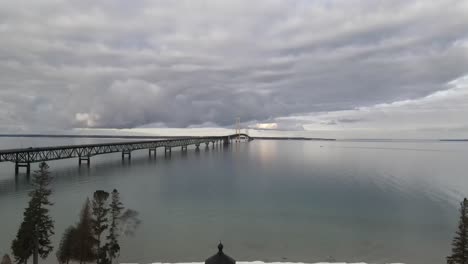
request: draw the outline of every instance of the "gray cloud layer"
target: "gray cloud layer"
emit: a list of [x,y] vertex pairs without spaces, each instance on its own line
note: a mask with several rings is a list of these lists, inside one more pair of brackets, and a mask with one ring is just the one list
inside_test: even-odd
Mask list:
[[[160,1],[88,0],[73,1],[51,0],[23,1],[0,1],[0,117],[2,130],[26,130],[42,128],[101,127],[117,128],[147,126],[188,127],[202,124],[231,125],[238,115],[245,121],[268,122],[282,116],[341,111],[396,101],[421,98],[444,88],[444,84],[468,73],[468,2],[457,0],[411,1],[356,1],[352,0],[332,1],[269,0],[247,1],[192,1],[164,0]],[[341,122],[356,123],[360,120],[344,116]]]

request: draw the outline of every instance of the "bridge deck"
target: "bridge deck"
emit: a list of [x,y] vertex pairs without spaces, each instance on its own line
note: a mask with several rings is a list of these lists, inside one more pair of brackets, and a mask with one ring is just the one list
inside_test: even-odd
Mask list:
[[[71,148],[80,148],[95,147],[108,146],[125,145],[144,144],[155,143],[153,144],[160,143],[169,143],[175,141],[187,139],[192,139],[190,138],[179,138],[175,139],[165,139],[157,140],[135,141],[128,141],[116,142],[102,143],[88,144],[66,145],[39,147],[22,148],[16,149],[8,149],[0,150],[0,154],[20,153],[25,152],[43,151],[52,150],[59,150]],[[209,137],[212,138],[214,137]]]

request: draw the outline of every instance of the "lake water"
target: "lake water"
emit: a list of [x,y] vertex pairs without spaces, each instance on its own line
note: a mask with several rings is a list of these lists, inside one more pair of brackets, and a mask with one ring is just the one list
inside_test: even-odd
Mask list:
[[[165,159],[160,148],[156,159],[149,159],[147,150],[133,152],[131,163],[122,163],[120,153],[92,157],[91,166],[78,168],[78,161],[74,159],[48,162],[54,178],[52,199],[55,204],[51,211],[55,220],[56,234],[53,239],[57,244],[65,228],[77,222],[80,209],[85,199],[98,189],[110,190],[117,188],[126,207],[137,210],[142,223],[133,236],[123,238],[120,262],[200,262],[214,253],[219,240],[223,241],[226,252],[237,260],[245,261],[288,262],[318,262],[322,261],[384,263],[394,262],[431,264],[444,263],[457,223],[458,202],[468,194],[468,143],[422,141],[418,142],[288,141],[256,140],[249,143],[241,143],[197,152],[191,147],[186,155],[174,150],[171,159]],[[22,214],[28,200],[29,179],[24,173],[15,177],[13,163],[0,163],[0,254],[6,253],[22,219]],[[98,139],[56,139],[0,138],[0,148],[117,141]],[[56,263],[54,252],[45,263]]]

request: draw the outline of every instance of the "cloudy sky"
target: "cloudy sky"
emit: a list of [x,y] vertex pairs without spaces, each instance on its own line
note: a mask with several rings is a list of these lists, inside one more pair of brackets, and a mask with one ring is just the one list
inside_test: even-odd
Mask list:
[[116,0],[16,0],[0,2],[0,130],[4,132],[20,132],[79,128],[194,127],[231,127],[237,116],[251,128],[305,131],[321,134],[379,137],[390,132],[401,135],[447,137],[468,137],[468,0],[394,0],[390,1],[364,0],[240,0],[224,1],[180,0],[142,1]]

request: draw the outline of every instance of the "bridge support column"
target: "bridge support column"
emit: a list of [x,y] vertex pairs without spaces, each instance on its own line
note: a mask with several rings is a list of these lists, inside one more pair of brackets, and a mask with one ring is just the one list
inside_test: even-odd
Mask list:
[[156,149],[157,148],[150,148],[149,151],[149,157],[152,157],[152,153],[154,153],[155,158],[156,156],[156,152],[157,154]]
[[125,159],[125,156],[127,156],[128,160],[131,160],[131,151],[123,151],[122,154],[122,161],[126,160]]
[[196,150],[199,150],[200,144],[199,143],[194,146],[196,146]]
[[86,161],[86,163],[89,167],[90,163],[90,158],[89,156],[83,157],[79,156],[79,164],[81,167],[82,161]]
[[29,175],[30,173],[30,163],[28,162],[15,162],[15,173],[16,175],[19,174],[19,168],[22,167],[26,168],[26,174]]
[[170,156],[172,152],[172,147],[165,147],[165,156],[169,156],[168,155]]
[[181,145],[181,150],[182,152],[186,152],[187,150],[187,145],[183,145],[182,147]]
[[209,147],[209,142],[204,143],[206,144],[206,149],[210,148]]

